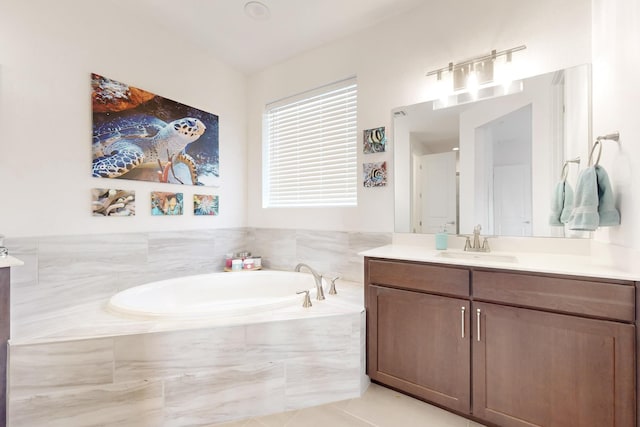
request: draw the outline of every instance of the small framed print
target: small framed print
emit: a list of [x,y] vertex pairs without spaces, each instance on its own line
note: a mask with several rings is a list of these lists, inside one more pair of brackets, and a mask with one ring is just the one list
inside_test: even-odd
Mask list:
[[386,186],[387,182],[387,168],[386,161],[382,162],[368,163],[363,163],[363,181],[364,187],[381,187]]
[[215,195],[203,195],[195,194],[193,199],[194,203],[193,212],[195,216],[217,216],[219,213],[219,196]]
[[183,193],[161,192],[151,192],[151,212],[152,216],[183,215]]
[[364,130],[363,135],[363,153],[368,154],[384,152],[386,151],[386,136],[385,127],[381,127],[377,128]]
[[91,190],[92,196],[92,212],[93,216],[135,216],[135,191],[131,190],[126,190],[103,188],[95,188]]

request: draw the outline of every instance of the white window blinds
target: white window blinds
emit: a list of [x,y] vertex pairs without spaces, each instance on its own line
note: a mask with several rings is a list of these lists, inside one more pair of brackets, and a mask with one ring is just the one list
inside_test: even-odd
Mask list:
[[265,147],[264,207],[353,206],[357,206],[357,84],[354,78],[267,105],[266,110],[266,133],[267,139]]

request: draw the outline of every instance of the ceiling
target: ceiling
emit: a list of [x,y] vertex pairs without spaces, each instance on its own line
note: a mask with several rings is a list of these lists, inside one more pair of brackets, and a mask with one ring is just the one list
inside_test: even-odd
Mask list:
[[218,59],[246,74],[251,74],[303,52],[368,28],[373,28],[393,16],[407,12],[421,5],[426,4],[426,0],[261,0],[270,10],[270,17],[266,20],[255,20],[245,14],[244,7],[248,0],[180,0],[138,0],[127,2],[127,9],[162,27],[184,41],[205,49]]

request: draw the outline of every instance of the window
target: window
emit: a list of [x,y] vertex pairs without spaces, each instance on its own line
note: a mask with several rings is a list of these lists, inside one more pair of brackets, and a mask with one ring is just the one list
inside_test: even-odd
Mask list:
[[354,78],[273,103],[266,106],[266,132],[264,180],[264,207],[357,206],[357,84]]

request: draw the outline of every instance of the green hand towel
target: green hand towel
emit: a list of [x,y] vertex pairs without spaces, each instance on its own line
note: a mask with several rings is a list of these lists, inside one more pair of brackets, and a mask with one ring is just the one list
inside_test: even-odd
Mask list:
[[614,226],[620,224],[620,215],[615,206],[613,193],[608,175],[602,166],[591,166],[581,172],[578,178],[575,195],[575,203],[570,222],[570,229],[575,230],[584,230],[593,231],[599,226]]
[[598,192],[597,177],[595,167],[588,167],[579,174],[575,194],[575,202],[569,225],[570,230],[582,230],[591,231],[596,230],[599,224],[598,203]]
[[563,207],[560,218],[560,222],[563,224],[567,224],[570,220],[573,208],[574,199],[574,195],[573,190],[569,183],[564,180],[564,190]]
[[595,168],[597,180],[598,194],[599,203],[598,204],[599,226],[615,226],[620,224],[620,213],[615,207],[615,202],[613,193],[609,178],[607,173],[603,167],[597,165]]
[[555,190],[552,197],[551,208],[551,213],[549,219],[549,225],[556,226],[561,226],[569,222],[571,216],[573,205],[573,191],[570,185],[564,180],[557,183]]

